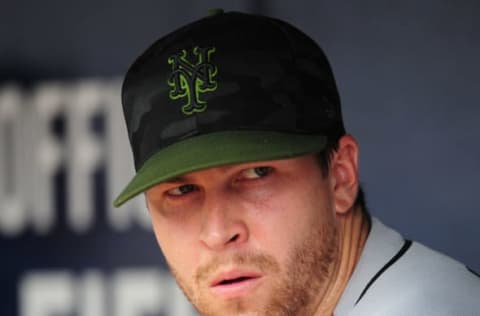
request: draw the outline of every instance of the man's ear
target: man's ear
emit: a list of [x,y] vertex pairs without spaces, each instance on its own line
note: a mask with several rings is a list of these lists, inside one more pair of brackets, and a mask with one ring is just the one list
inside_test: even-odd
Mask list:
[[355,139],[350,135],[346,135],[340,138],[338,149],[333,155],[331,160],[329,174],[331,179],[331,183],[335,207],[337,214],[344,214],[351,210],[358,192],[359,183],[358,174],[358,145]]

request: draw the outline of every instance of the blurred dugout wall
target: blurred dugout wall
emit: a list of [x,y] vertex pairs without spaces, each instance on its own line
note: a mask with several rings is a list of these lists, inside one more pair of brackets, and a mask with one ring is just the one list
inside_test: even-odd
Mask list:
[[55,82],[41,83],[29,89],[10,84],[0,88],[0,239],[1,259],[0,315],[42,316],[59,315],[99,316],[107,315],[124,316],[157,315],[192,315],[192,310],[168,273],[151,231],[148,215],[141,197],[137,198],[118,209],[111,207],[111,201],[133,174],[132,161],[121,111],[119,80],[85,80],[73,82]]

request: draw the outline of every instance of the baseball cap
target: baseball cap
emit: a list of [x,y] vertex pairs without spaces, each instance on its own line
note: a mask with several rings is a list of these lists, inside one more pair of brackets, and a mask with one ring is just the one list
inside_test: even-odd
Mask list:
[[290,158],[320,151],[325,148],[329,138],[335,138],[345,133],[341,115],[340,100],[329,62],[320,47],[308,36],[290,24],[275,18],[236,12],[224,12],[220,10],[215,13],[180,28],[156,41],[131,65],[125,77],[122,88],[122,103],[130,142],[134,158],[136,174],[114,201],[116,207],[161,182],[189,172],[222,165],[256,161]]

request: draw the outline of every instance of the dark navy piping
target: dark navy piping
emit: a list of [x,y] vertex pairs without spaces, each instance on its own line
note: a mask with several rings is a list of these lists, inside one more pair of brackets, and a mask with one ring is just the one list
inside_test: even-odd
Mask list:
[[410,240],[405,240],[405,241],[401,249],[383,266],[374,276],[368,283],[361,293],[354,305],[358,304],[367,291],[376,280],[390,267],[403,256],[410,247],[412,245],[412,241]]

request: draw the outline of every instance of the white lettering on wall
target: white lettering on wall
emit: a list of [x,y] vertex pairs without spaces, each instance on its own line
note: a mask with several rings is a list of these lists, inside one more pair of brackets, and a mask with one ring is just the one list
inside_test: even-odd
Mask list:
[[19,304],[20,316],[56,316],[60,315],[101,316],[109,315],[116,316],[136,316],[153,315],[192,316],[196,314],[175,283],[168,273],[153,268],[135,269],[125,269],[116,271],[111,277],[107,277],[97,270],[86,271],[84,274],[78,275],[65,271],[50,271],[46,272],[34,271],[27,273],[22,279],[19,286]]
[[100,271],[94,270],[89,270],[81,277],[77,278],[76,295],[77,293],[77,304],[76,304],[79,316],[103,316],[107,315],[107,300],[105,279]]
[[93,187],[93,174],[98,167],[103,154],[102,148],[100,140],[96,138],[90,125],[94,116],[102,111],[101,89],[102,87],[100,83],[92,81],[78,84],[75,88],[70,91],[66,110],[68,124],[67,137],[67,153],[66,158],[68,181],[68,214],[67,218],[71,228],[78,232],[86,231],[93,224],[95,204],[92,187]]
[[64,271],[56,272],[42,272],[32,273],[28,275],[21,281],[19,289],[19,310],[21,316],[42,316],[65,315],[71,315],[74,309],[75,295],[75,285],[73,276],[69,273]]
[[[66,217],[68,228],[77,233],[87,233],[95,223],[96,219],[93,183],[94,172],[104,165],[106,170],[106,221],[114,231],[125,231],[136,226],[150,231],[151,227],[143,196],[136,197],[118,209],[112,207],[111,202],[134,175],[133,161],[127,136],[120,99],[120,84],[119,80],[103,81],[90,80],[77,83],[44,83],[28,91],[14,86],[6,86],[0,89],[0,235],[16,236],[29,229],[38,234],[45,235],[52,231],[58,223],[58,214],[56,214],[54,178],[61,168],[66,167]],[[102,136],[92,130],[92,120],[100,115],[104,120],[105,132]],[[53,132],[53,123],[60,118],[64,121],[64,134],[61,138]]]
[[33,228],[37,233],[46,234],[53,228],[56,219],[54,197],[54,175],[58,171],[63,160],[63,145],[53,133],[51,127],[54,119],[62,113],[65,102],[66,103],[64,89],[60,84],[51,83],[42,85],[35,89],[32,99],[32,109],[33,114],[30,127],[28,134],[30,138],[29,143],[33,144],[34,151],[31,157],[32,173],[29,178],[33,186],[31,192],[28,192],[32,197],[30,206],[31,210]]
[[25,138],[22,119],[22,98],[21,91],[14,87],[4,87],[0,92],[0,230],[4,235],[11,236],[18,234],[27,226],[27,201],[21,197],[29,191],[26,185],[28,175],[24,173],[28,164],[22,151],[25,144]]

